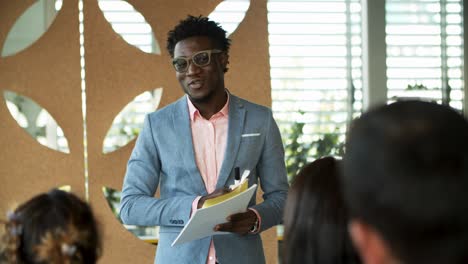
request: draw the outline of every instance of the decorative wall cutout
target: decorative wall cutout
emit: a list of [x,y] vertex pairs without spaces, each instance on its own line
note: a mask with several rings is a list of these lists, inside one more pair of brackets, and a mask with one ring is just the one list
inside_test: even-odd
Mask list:
[[23,128],[27,128],[28,126],[28,121],[25,115],[20,110],[15,103],[5,98],[5,101],[8,109],[11,115],[17,122],[19,126]]
[[[81,197],[85,197],[84,164],[83,124],[80,77],[78,0],[70,0],[64,1],[59,13],[55,13],[54,0],[38,1],[51,9],[50,25],[42,24],[41,35],[29,46],[6,57],[0,56],[0,142],[0,147],[4,154],[0,156],[0,213],[5,212],[9,205],[27,200],[37,193],[47,191],[55,187],[67,185]],[[34,108],[46,110],[60,126],[67,137],[69,150],[68,154],[43,146],[35,140],[18,125],[8,108],[19,110],[17,106],[9,102],[6,105],[3,101],[12,93],[18,95],[26,96],[36,102]],[[8,39],[13,40],[13,27],[19,18],[39,2],[34,0],[0,1],[0,47],[2,51],[11,51],[5,43]],[[41,121],[46,114],[36,110],[34,116],[28,124],[40,126],[45,123]],[[28,26],[34,30],[43,20],[32,20]]]
[[69,185],[65,185],[58,187],[58,189],[68,192],[71,192],[72,190],[71,186]]
[[[227,31],[227,35],[230,36],[237,28],[244,18],[246,13],[249,8],[250,4],[250,0],[226,0],[221,2],[210,15],[207,16],[214,21],[224,21],[219,23],[223,28],[223,29]],[[229,13],[220,13],[223,11],[229,11]]]
[[[160,54],[160,47],[154,35],[151,27],[140,13],[134,9],[132,5],[123,0],[98,0],[98,4],[106,19],[112,26],[113,30],[123,38],[128,43],[147,53]],[[125,15],[121,14],[125,13]]]
[[136,237],[152,245],[156,245],[159,237],[159,226],[148,227],[128,225],[123,225],[119,215],[120,211],[120,206],[121,192],[122,191],[107,187],[102,188],[103,193],[106,198],[108,205],[116,218],[126,229]]
[[120,112],[114,119],[111,126],[106,135],[103,144],[103,153],[109,153],[125,145],[136,137],[139,133],[141,128],[142,128],[145,115],[157,109],[162,95],[162,87],[154,90],[145,92],[139,95],[123,108]]
[[[6,57],[17,53],[27,48],[35,43],[48,29],[54,20],[56,15],[54,2],[51,0],[39,0],[32,5],[18,18],[13,26],[10,30],[7,36],[1,51],[1,57]],[[48,7],[45,11],[45,6]]]
[[41,144],[52,149],[66,153],[69,153],[68,142],[62,130],[53,117],[48,113],[49,112],[31,99],[25,96],[15,93],[11,91],[5,90],[3,94],[8,109],[11,115],[24,130],[31,136]]

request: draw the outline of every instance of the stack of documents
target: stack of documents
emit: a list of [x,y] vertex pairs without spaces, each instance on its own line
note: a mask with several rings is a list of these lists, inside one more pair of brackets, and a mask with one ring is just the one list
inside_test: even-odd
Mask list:
[[217,197],[206,200],[203,205],[202,208],[207,208],[219,203],[220,203],[240,194],[246,190],[247,190],[248,186],[248,176],[250,171],[246,170],[239,181],[237,181],[232,185],[229,187],[231,191],[228,193],[221,195]]
[[233,191],[218,197],[205,201],[204,205],[209,201],[211,201],[207,207],[203,206],[203,208],[197,210],[192,216],[181,232],[171,245],[172,246],[209,236],[214,235],[230,234],[230,232],[217,232],[212,229],[218,224],[225,223],[227,216],[237,213],[245,211],[257,187],[256,183],[249,188],[247,188],[249,182],[246,180],[242,181],[235,187]]

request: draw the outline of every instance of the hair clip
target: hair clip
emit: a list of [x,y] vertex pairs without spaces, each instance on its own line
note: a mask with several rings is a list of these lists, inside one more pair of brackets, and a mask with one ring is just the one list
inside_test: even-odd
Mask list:
[[75,245],[70,245],[66,243],[62,243],[61,246],[61,250],[64,255],[72,257],[76,252],[77,248]]
[[22,225],[18,224],[17,225],[13,225],[15,226],[10,227],[9,231],[11,235],[16,236],[20,236],[22,233],[23,229]]
[[19,217],[18,214],[13,211],[8,211],[7,214],[7,219],[10,221],[18,221]]
[[8,230],[12,236],[19,236],[22,234],[23,228],[21,224],[19,222],[19,217],[17,213],[10,211],[8,212],[7,213],[7,218],[10,223],[8,225]]

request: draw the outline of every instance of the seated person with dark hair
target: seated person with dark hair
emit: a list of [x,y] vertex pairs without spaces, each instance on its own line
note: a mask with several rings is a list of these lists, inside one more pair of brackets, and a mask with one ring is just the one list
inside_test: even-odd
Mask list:
[[347,140],[343,172],[343,182],[345,198],[351,213],[350,232],[357,249],[366,264],[402,263],[409,264],[468,264],[468,121],[461,115],[450,107],[421,101],[406,101],[376,108],[364,114],[352,123]]
[[358,264],[360,261],[353,247],[347,230],[348,216],[343,200],[338,179],[338,168],[339,162],[332,157],[324,157],[304,166],[295,178],[289,193],[285,209],[285,232],[283,254],[283,260],[284,264],[306,263],[311,264]]
[[55,264],[91,264],[96,263],[101,251],[101,243],[96,222],[90,206],[74,194],[55,189],[49,192],[38,195],[21,205],[15,211],[8,214],[8,220],[4,221],[5,229],[1,239],[0,256],[0,263]]

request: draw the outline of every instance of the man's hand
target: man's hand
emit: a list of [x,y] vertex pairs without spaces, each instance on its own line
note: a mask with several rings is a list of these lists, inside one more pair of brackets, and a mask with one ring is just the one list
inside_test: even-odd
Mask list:
[[197,206],[198,209],[202,208],[203,205],[205,201],[209,199],[214,198],[227,193],[231,191],[229,188],[225,187],[221,189],[218,189],[209,194],[205,196],[202,196],[199,200]]
[[216,225],[214,229],[215,231],[219,231],[236,233],[240,235],[247,235],[257,221],[257,217],[255,213],[251,210],[247,210],[246,212],[241,213],[233,214],[227,217],[228,222]]

